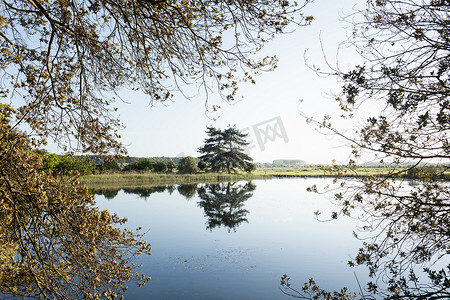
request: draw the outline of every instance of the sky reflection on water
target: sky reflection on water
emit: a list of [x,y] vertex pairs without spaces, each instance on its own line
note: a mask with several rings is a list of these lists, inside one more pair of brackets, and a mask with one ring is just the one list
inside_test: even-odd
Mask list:
[[[323,289],[339,289],[347,285],[351,290],[358,291],[354,270],[362,282],[367,272],[363,269],[347,267],[347,261],[357,252],[360,242],[351,235],[356,223],[348,217],[330,222],[319,222],[314,217],[314,212],[319,210],[327,217],[334,207],[324,196],[306,192],[306,188],[314,184],[323,185],[330,183],[329,179],[276,179],[252,181],[254,188],[243,192],[249,196],[238,204],[246,212],[242,216],[245,220],[232,227],[221,224],[211,227],[211,209],[205,208],[203,194],[212,188],[206,185],[198,185],[199,190],[178,188],[159,189],[142,197],[129,191],[120,190],[114,198],[108,199],[101,195],[96,196],[98,206],[128,218],[127,228],[141,227],[148,232],[145,238],[152,243],[153,255],[139,258],[143,266],[140,271],[152,277],[149,283],[141,289],[131,285],[125,295],[126,299],[290,299],[279,290],[280,277],[286,272],[299,287],[312,276]],[[224,206],[227,188],[244,189],[248,183],[240,182],[232,185],[222,184],[214,189],[225,196],[221,196]]]

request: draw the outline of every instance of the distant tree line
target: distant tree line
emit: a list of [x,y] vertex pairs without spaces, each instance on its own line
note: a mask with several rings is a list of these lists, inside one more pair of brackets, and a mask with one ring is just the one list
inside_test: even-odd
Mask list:
[[209,171],[206,164],[203,160],[191,156],[183,157],[161,157],[141,158],[131,157],[120,159],[110,160],[93,156],[83,156],[59,155],[42,150],[37,150],[36,153],[43,158],[43,164],[42,169],[48,174],[71,174],[77,172],[82,175],[111,173],[120,172],[136,172],[140,173],[144,172],[167,173],[195,174],[196,173]]
[[149,171],[161,173],[162,172],[166,172],[168,168],[166,164],[163,162],[159,162],[153,161],[146,159],[142,160],[136,161],[134,163],[130,164],[127,165],[122,168],[122,171]]
[[[43,161],[42,169],[49,174],[55,174],[59,173],[68,174],[75,172],[85,175],[96,173],[125,172],[155,172],[160,173],[169,172],[173,172],[177,167],[176,163],[170,158],[165,162],[161,160],[157,161],[144,158],[126,158],[118,160],[99,159],[98,157],[90,156],[57,155],[53,153],[49,153],[44,150],[39,150],[35,152],[42,157]],[[176,161],[179,161],[183,158],[177,158]]]
[[256,167],[252,158],[245,153],[244,148],[249,143],[244,139],[248,136],[242,133],[234,127],[229,126],[224,130],[217,129],[213,127],[208,127],[206,131],[208,138],[206,138],[204,145],[197,150],[203,155],[197,158],[191,156],[170,158],[171,157],[159,157],[143,158],[129,157],[113,160],[109,160],[105,158],[96,156],[73,156],[69,155],[59,156],[43,150],[36,151],[43,159],[43,170],[49,174],[54,174],[58,173],[67,174],[75,172],[82,174],[121,172],[144,172],[167,173],[177,172],[183,174],[194,174],[200,172],[236,172],[240,169],[251,173]]

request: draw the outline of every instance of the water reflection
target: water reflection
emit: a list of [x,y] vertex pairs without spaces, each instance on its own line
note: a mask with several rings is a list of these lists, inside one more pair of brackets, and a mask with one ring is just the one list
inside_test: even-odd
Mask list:
[[0,299],[99,299],[102,295],[104,299],[113,299],[127,290],[127,285],[133,282],[140,286],[144,284],[150,279],[135,272],[138,267],[133,261],[142,254],[150,254],[150,244],[143,240],[144,235],[136,231],[127,230],[123,231],[116,227],[127,222],[114,214],[86,203],[82,196],[77,195],[78,203],[73,204],[68,196],[55,202],[39,206],[29,203],[27,211],[8,212],[5,208],[0,212],[0,221],[3,226],[0,227]]
[[[450,299],[450,193],[448,181],[439,181],[428,173],[426,177],[412,180],[401,180],[383,177],[377,178],[364,178],[362,183],[353,183],[347,179],[344,186],[335,195],[340,213],[335,213],[333,218],[340,216],[351,216],[359,220],[358,229],[353,235],[363,242],[353,259],[347,263],[351,266],[367,266],[370,279],[367,283],[363,294],[363,289],[357,299]],[[312,280],[304,284],[301,289],[291,287],[288,275],[283,275],[281,282],[284,293],[296,298],[311,299],[354,299],[345,294],[344,290],[331,292],[321,288]]]
[[[161,193],[167,190],[169,191],[169,186],[154,186],[150,187],[136,187],[114,188],[116,187],[110,188],[99,188],[91,189],[91,193],[104,196],[106,199],[110,200],[114,199],[118,195],[121,190],[126,194],[134,194],[146,200],[154,193]],[[174,191],[171,189],[170,193]]]
[[188,200],[195,196],[196,193],[198,188],[197,185],[198,184],[186,184],[184,185],[179,185],[177,188],[178,192],[182,195]]
[[243,222],[248,222],[246,215],[250,212],[244,208],[244,202],[251,198],[256,187],[252,182],[225,182],[227,183],[207,184],[189,184],[146,187],[130,187],[119,189],[95,189],[91,191],[95,194],[102,195],[107,199],[110,200],[116,197],[121,189],[127,194],[133,194],[137,195],[141,198],[148,199],[154,193],[160,193],[167,191],[171,194],[176,190],[188,200],[192,199],[198,191],[198,196],[201,200],[197,203],[199,207],[203,209],[205,217],[207,217],[207,229],[212,230],[215,228],[219,228],[223,225],[228,231],[235,230]]
[[166,189],[169,193],[171,196],[172,194],[176,189],[175,185],[168,185],[166,188]]
[[222,225],[230,231],[232,228],[235,232],[240,223],[247,222],[246,216],[249,211],[244,208],[244,202],[253,196],[252,192],[255,190],[256,186],[250,182],[242,183],[228,182],[218,184],[206,185],[199,189],[198,193],[201,200],[198,202],[198,206],[204,209],[205,216],[208,218],[207,225],[207,229],[211,230]]
[[165,191],[167,187],[163,186],[154,186],[156,187],[146,188],[123,188],[123,191],[127,194],[136,194],[138,195],[146,200],[151,194],[156,193],[161,193]]
[[100,189],[91,190],[91,193],[95,195],[101,195],[105,197],[106,199],[111,200],[115,198],[118,194],[120,190],[121,189],[98,188]]
[[[326,283],[322,288],[335,289],[355,282],[353,270],[345,268],[348,257],[360,244],[352,238],[353,223],[338,219],[335,224],[316,222],[313,212],[319,209],[325,214],[334,209],[323,196],[307,193],[305,188],[313,183],[326,184],[330,182],[322,179],[281,179],[263,181],[205,184],[193,184],[188,186],[172,185],[155,188],[127,188],[127,194],[122,189],[113,201],[99,195],[97,200],[98,206],[128,217],[128,228],[142,227],[148,233],[146,237],[153,246],[152,256],[140,259],[136,262],[143,265],[142,272],[152,277],[151,283],[140,289],[130,288],[124,296],[128,299],[284,299],[279,287],[279,279],[282,274],[287,273],[301,282],[311,277],[319,278]],[[147,201],[140,197],[144,190],[147,195]],[[348,288],[357,289],[357,283]],[[362,283],[364,279],[358,273],[358,277]],[[164,193],[156,193],[164,189]]]

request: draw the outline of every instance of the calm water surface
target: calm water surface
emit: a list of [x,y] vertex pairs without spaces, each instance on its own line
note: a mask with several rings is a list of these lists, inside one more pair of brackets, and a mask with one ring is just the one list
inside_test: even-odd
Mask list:
[[144,265],[139,271],[153,278],[143,287],[139,288],[132,283],[125,295],[126,299],[288,299],[280,290],[280,277],[286,273],[291,277],[291,283],[297,283],[299,288],[312,276],[323,289],[334,290],[346,286],[358,292],[355,274],[362,282],[367,270],[347,267],[347,262],[356,252],[361,243],[352,236],[356,223],[352,219],[345,218],[330,222],[320,222],[315,219],[314,212],[320,210],[323,216],[329,216],[334,206],[325,196],[306,192],[306,188],[314,184],[321,186],[331,183],[329,179],[274,179],[209,185],[172,186],[159,188],[135,190],[122,189],[118,192],[96,195],[97,205],[128,219],[127,227],[134,229],[140,227],[148,231],[146,238],[152,245],[152,256],[138,257],[138,262]]

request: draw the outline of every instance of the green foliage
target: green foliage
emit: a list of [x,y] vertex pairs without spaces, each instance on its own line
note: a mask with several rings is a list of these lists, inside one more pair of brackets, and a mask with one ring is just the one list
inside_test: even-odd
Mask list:
[[146,159],[145,159],[143,160],[142,160],[135,162],[134,167],[135,170],[144,171],[152,171],[153,169],[153,162],[150,161]]
[[[62,146],[70,148],[70,140],[77,139],[77,144],[83,151],[99,154],[123,150],[117,130],[122,125],[114,116],[113,95],[123,87],[138,89],[155,101],[166,101],[185,86],[178,82],[193,82],[217,89],[225,101],[233,101],[236,96],[239,81],[255,82],[253,76],[260,71],[275,69],[277,62],[276,57],[252,57],[265,43],[280,34],[288,24],[308,25],[313,19],[299,12],[302,6],[292,1],[235,0],[203,1],[84,1],[72,0],[48,1],[3,0],[0,19],[2,50],[0,54],[1,67],[0,77],[5,78],[0,85],[0,97],[17,96],[17,116],[45,138],[51,136]],[[227,36],[227,44],[222,42]]]
[[204,155],[199,158],[202,160],[208,165],[211,170],[217,172],[226,171],[230,174],[232,171],[236,172],[239,168],[248,171],[254,170],[254,167],[252,163],[253,159],[244,153],[243,147],[249,144],[244,140],[248,135],[242,133],[234,127],[229,126],[228,128],[222,131],[213,127],[208,127],[206,131],[208,138],[205,138],[204,145],[197,150]]
[[116,160],[110,161],[112,160],[106,160],[108,161],[104,161],[103,166],[104,169],[107,170],[117,171],[121,169],[120,166]]
[[160,172],[158,173],[166,172],[167,170],[167,165],[163,162],[153,162],[152,169],[155,172]]
[[423,180],[430,180],[435,181],[439,179],[448,179],[447,175],[443,173],[448,170],[448,166],[442,165],[425,165],[423,166],[416,166],[409,168],[408,169],[405,176],[406,178]]
[[167,164],[167,171],[171,173],[176,167],[176,166],[175,162],[171,159],[170,159]]
[[195,160],[192,156],[188,156],[181,159],[177,167],[179,173],[186,174],[194,174],[198,172],[198,168]]
[[58,171],[59,159],[58,155],[51,153],[46,153],[42,154],[42,160],[43,164],[42,166],[42,170],[49,174],[54,174]]
[[162,173],[167,171],[167,166],[164,162],[160,161],[152,161],[148,159],[139,159],[129,164],[122,169],[122,171],[132,171],[143,172],[147,171],[154,172]]
[[0,110],[0,185],[0,292],[4,298],[69,299],[94,299],[102,297],[113,299],[126,289],[125,283],[132,281],[143,285],[149,278],[133,272],[136,267],[131,260],[142,253],[150,254],[150,245],[142,240],[142,235],[117,228],[127,221],[111,214],[106,210],[101,211],[95,205],[94,199],[87,189],[80,187],[77,176],[66,181],[62,178],[57,178],[43,169],[43,157],[33,152],[28,139],[9,125],[11,110],[3,106]]
[[64,174],[70,174],[74,172],[77,172],[83,175],[92,174],[93,171],[95,167],[92,162],[88,159],[87,158],[79,157],[68,155],[67,155],[60,159],[59,161],[57,165],[56,164],[56,169]]
[[[158,162],[163,162],[167,165],[170,161],[171,159],[176,165],[182,157],[171,157],[161,156],[159,157],[149,157],[145,158],[151,161]],[[132,157],[129,159],[134,160],[140,160],[140,158],[134,158]]]
[[256,170],[256,164],[252,163],[246,163],[244,169],[246,172],[251,173]]
[[96,174],[101,173],[113,173],[121,171],[121,167],[117,160],[118,159],[101,159],[103,160],[99,160],[99,162],[95,163],[95,159],[90,161],[95,164],[95,172]]

